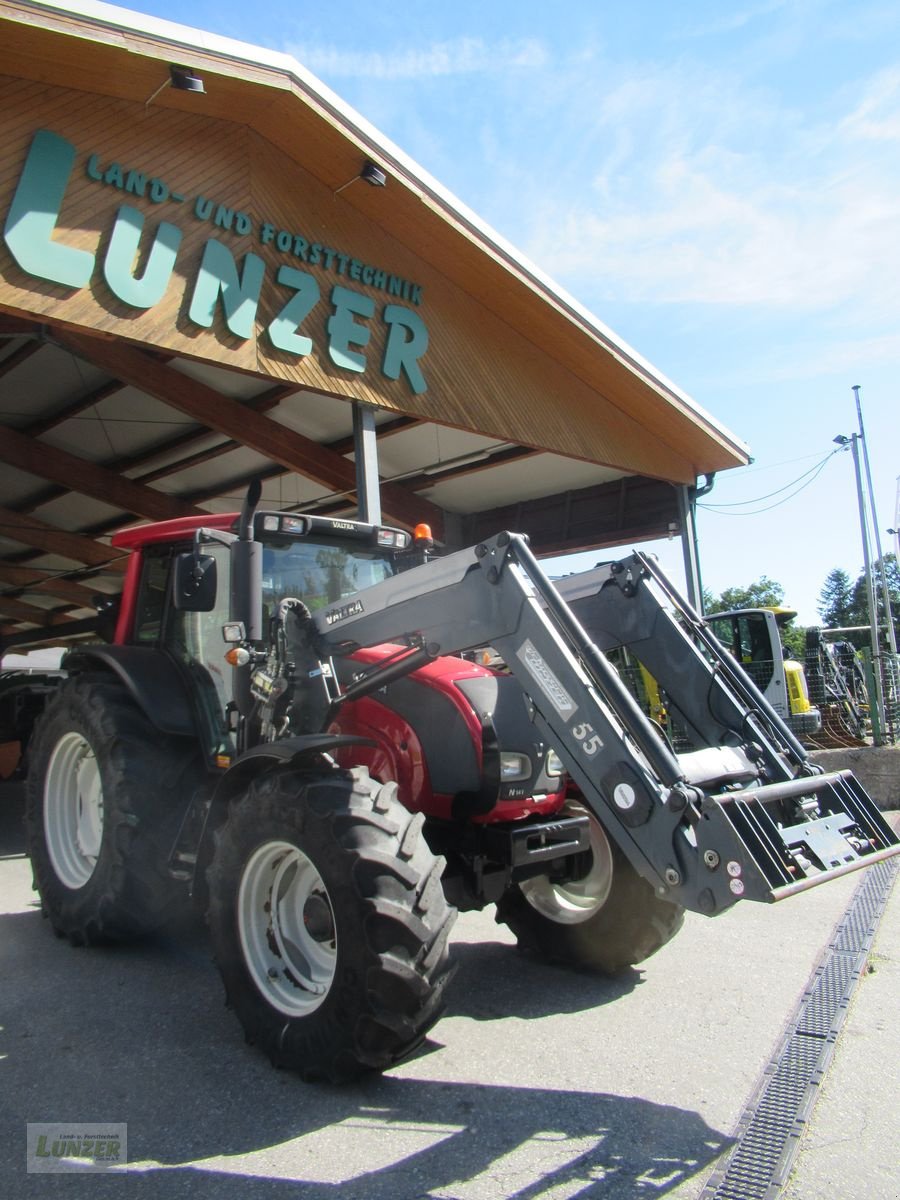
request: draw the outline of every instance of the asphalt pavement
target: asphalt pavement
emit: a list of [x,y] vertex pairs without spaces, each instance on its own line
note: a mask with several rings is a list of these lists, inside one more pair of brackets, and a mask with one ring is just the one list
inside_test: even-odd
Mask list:
[[[0,786],[0,1192],[5,1197],[201,1197],[322,1200],[616,1200],[648,1196],[695,1200],[734,1146],[737,1125],[861,876],[851,875],[772,907],[743,903],[714,921],[690,915],[678,937],[641,968],[612,982],[523,959],[490,912],[460,916],[452,945],[458,968],[444,1017],[419,1055],[386,1073],[348,1087],[303,1084],[247,1046],[224,1000],[203,923],[189,916],[139,945],[114,949],[75,949],[54,937],[35,904],[24,846],[18,789]],[[892,895],[783,1199],[900,1200],[900,1168],[893,1114],[900,1076],[900,1033],[896,1016],[900,960],[900,884]],[[127,1166],[79,1177],[26,1172],[27,1123],[127,1125]]]

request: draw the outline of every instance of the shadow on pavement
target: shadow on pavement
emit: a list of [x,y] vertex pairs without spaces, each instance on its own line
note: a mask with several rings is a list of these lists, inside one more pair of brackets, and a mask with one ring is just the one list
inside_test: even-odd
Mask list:
[[519,952],[511,944],[494,942],[470,943],[453,944],[451,952],[458,969],[447,994],[448,1014],[483,1021],[490,1021],[513,1017],[528,1020],[555,1014],[583,1011],[611,1003],[632,992],[643,980],[641,972],[633,969],[613,978],[588,971],[577,971],[547,964]]
[[[35,906],[0,917],[0,1145],[4,1146],[3,1194],[22,1198],[64,1195],[104,1200],[106,1196],[263,1198],[302,1196],[303,1200],[495,1200],[507,1196],[621,1197],[662,1196],[710,1167],[731,1142],[692,1111],[608,1093],[416,1079],[440,1069],[434,1042],[408,1067],[343,1088],[307,1085],[288,1073],[274,1071],[258,1052],[242,1044],[238,1025],[225,1007],[203,925],[187,919],[139,945],[75,950],[54,937]],[[449,1013],[485,1020],[575,1011],[612,1000],[639,980],[638,972],[616,982],[573,974],[528,962],[507,943],[458,944],[460,965]],[[26,1173],[26,1122],[127,1122],[129,1171],[72,1177]],[[22,835],[9,807],[0,816],[0,856],[13,857]],[[0,868],[24,891],[28,868],[24,861],[0,861]],[[490,1078],[490,1062],[478,1066],[480,1076]]]

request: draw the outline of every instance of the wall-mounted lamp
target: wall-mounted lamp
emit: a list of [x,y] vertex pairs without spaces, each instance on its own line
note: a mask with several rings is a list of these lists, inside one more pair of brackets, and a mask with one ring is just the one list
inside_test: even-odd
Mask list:
[[359,173],[335,190],[333,194],[337,195],[348,187],[358,179],[361,179],[373,187],[385,187],[387,182],[387,176],[385,172],[370,160],[366,160]]
[[197,93],[205,93],[204,83],[201,77],[188,68],[170,64],[169,69],[169,76],[150,96],[145,102],[145,107],[149,105],[166,87],[171,86],[174,90]]

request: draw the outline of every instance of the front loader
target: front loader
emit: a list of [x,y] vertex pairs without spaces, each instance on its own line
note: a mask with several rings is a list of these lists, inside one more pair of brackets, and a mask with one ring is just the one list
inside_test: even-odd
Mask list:
[[[440,559],[403,531],[355,522],[256,510],[252,495],[241,514],[188,519],[125,531],[113,542],[133,554],[113,645],[78,647],[64,660],[68,678],[49,701],[29,745],[27,824],[36,884],[54,929],[76,944],[120,940],[152,930],[186,890],[205,911],[226,994],[252,1043],[307,1078],[343,1079],[392,1064],[416,1047],[439,1016],[451,971],[447,942],[456,909],[493,906],[525,949],[552,960],[614,973],[642,961],[676,934],[685,908],[714,916],[740,899],[776,900],[899,851],[898,840],[850,772],[822,774],[756,688],[645,554],[551,585],[521,535],[503,534]],[[676,753],[663,728],[646,717],[606,656],[627,647],[675,705],[690,748]],[[462,655],[490,645],[490,667]]]

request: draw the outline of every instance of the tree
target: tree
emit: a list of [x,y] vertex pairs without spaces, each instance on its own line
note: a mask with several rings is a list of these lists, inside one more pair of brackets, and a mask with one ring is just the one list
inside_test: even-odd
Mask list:
[[784,587],[764,575],[746,587],[732,587],[724,590],[717,599],[710,598],[710,603],[706,610],[708,614],[746,608],[768,608],[781,606],[784,598]]
[[[895,629],[900,621],[900,571],[895,554],[884,555],[883,560],[891,611]],[[865,573],[859,575],[852,589],[853,603],[853,624],[870,625],[870,620]],[[886,623],[881,582],[881,560],[877,560],[873,567],[873,578],[877,619],[879,627]],[[882,646],[887,644],[886,633],[881,628],[880,639]],[[867,644],[863,639],[860,644]]]
[[[745,587],[732,587],[724,590],[717,599],[704,591],[704,609],[706,616],[737,609],[760,608],[781,608],[784,598],[784,587],[763,574],[759,579]],[[793,617],[780,623],[779,632],[783,646],[791,657],[803,661],[805,654],[806,627],[793,625]]]
[[[821,592],[817,608],[826,629],[852,626],[868,626],[870,622],[865,572],[861,572],[852,585],[846,571],[836,567],[827,576]],[[890,603],[895,629],[900,625],[900,567],[895,556],[892,552],[883,559]],[[885,621],[880,573],[881,560],[877,560],[873,568],[873,575],[878,624],[883,625]],[[868,645],[868,636],[864,629],[856,633],[847,636],[857,647]],[[881,631],[882,645],[887,643],[886,635]]]
[[843,627],[858,623],[855,618],[855,597],[848,573],[840,568],[834,568],[829,573],[820,592],[817,610],[825,627],[832,628]]

